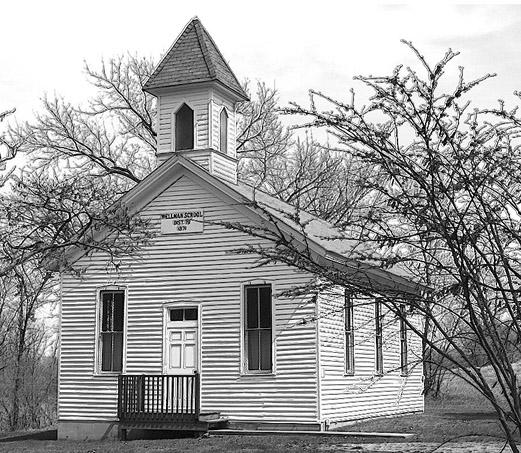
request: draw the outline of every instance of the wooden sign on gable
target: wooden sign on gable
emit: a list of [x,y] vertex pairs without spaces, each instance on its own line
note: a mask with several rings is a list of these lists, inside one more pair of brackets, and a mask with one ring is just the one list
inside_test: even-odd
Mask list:
[[203,232],[204,222],[204,210],[187,210],[185,211],[174,211],[161,215],[161,234],[193,233],[198,233]]

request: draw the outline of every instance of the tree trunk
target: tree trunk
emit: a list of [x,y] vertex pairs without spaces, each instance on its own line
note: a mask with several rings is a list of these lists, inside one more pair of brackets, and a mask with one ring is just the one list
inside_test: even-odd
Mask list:
[[12,396],[11,413],[9,417],[9,427],[11,431],[15,431],[21,428],[20,423],[20,393],[22,381],[22,364],[25,347],[26,327],[27,326],[24,314],[23,303],[20,303],[20,307],[18,321],[18,339],[16,347],[16,352],[14,368],[14,386],[12,392]]

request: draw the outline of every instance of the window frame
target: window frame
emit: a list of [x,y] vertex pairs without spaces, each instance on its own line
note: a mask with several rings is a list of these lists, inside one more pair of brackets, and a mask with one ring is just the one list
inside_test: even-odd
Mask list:
[[[241,284],[240,315],[240,337],[241,358],[240,363],[240,376],[253,377],[272,376],[276,374],[276,349],[275,345],[276,331],[275,304],[276,300],[274,296],[275,292],[275,286],[273,282],[266,280],[253,280]],[[261,287],[263,286],[267,286],[271,287],[271,370],[248,370],[248,354],[246,336],[247,329],[246,318],[247,314],[246,301],[246,290],[250,287]]]
[[355,375],[355,364],[354,323],[354,301],[351,293],[345,287],[344,292],[344,364],[344,371],[345,375]]
[[[193,105],[185,99],[182,99],[176,107],[171,114],[171,152],[181,152],[196,149],[197,137],[197,130],[196,111]],[[192,148],[177,149],[177,137],[176,133],[177,123],[177,115],[185,104],[192,112],[192,121],[193,125],[192,130]]]
[[[94,375],[113,376],[117,376],[126,373],[127,333],[128,299],[128,291],[127,287],[119,286],[104,286],[96,290],[96,321],[94,345]],[[102,370],[102,325],[103,305],[102,294],[105,292],[123,292],[123,320],[122,343],[122,365],[120,371],[108,370]]]
[[400,342],[400,370],[401,376],[408,376],[410,372],[408,362],[408,338],[406,318],[406,308],[404,304],[401,304],[400,307],[399,332]]
[[375,356],[374,354],[375,362],[375,371],[377,375],[383,375],[384,371],[383,343],[383,323],[382,304],[380,300],[375,300],[374,310],[375,322]]

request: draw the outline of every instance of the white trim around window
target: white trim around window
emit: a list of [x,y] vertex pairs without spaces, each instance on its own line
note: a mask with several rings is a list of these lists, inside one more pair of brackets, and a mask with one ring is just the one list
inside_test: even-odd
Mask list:
[[[127,320],[128,312],[128,289],[126,286],[108,285],[96,289],[95,329],[94,348],[94,367],[93,374],[100,376],[117,376],[126,372],[127,335],[128,324]],[[101,360],[101,327],[102,305],[101,293],[105,291],[119,291],[123,292],[124,301],[123,302],[123,314],[122,355],[122,362],[121,371],[102,371]]]
[[[173,105],[170,115],[170,152],[176,152],[176,120],[176,116],[179,111],[183,105],[187,105],[191,109],[193,113],[193,149],[198,149],[198,121],[196,121],[197,114],[196,113],[196,109],[191,100],[184,97]],[[182,150],[177,150],[178,151],[184,151]]]
[[352,294],[345,287],[344,294],[344,367],[344,374],[351,376],[355,374],[355,345],[354,340],[355,336],[354,321],[354,299]]
[[[243,376],[259,377],[264,376],[271,376],[276,374],[276,316],[276,297],[274,296],[276,293],[276,286],[272,280],[256,279],[241,283],[240,306],[240,375]],[[269,286],[271,287],[271,370],[248,370],[246,344],[245,338],[246,330],[246,288],[250,286]]]

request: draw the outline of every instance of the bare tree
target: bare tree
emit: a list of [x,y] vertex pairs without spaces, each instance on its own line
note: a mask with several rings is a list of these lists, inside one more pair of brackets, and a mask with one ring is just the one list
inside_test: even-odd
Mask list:
[[364,170],[352,159],[335,149],[322,145],[311,137],[307,136],[304,140],[297,139],[287,151],[287,155],[282,164],[282,170],[277,178],[273,177],[265,182],[265,186],[269,193],[287,203],[291,204],[316,216],[335,223],[342,222],[347,222],[353,213],[353,209],[368,191],[356,182],[364,177]]
[[[0,173],[0,188],[5,184],[14,170],[14,167],[11,167],[11,169],[7,170],[7,162],[13,160],[16,156],[20,143],[15,141],[6,141],[4,133],[0,133],[0,172],[6,171],[5,175]],[[15,109],[11,109],[0,113],[0,123],[2,123],[7,117],[15,112]]]
[[33,167],[44,167],[48,169],[59,169],[63,172],[96,175],[103,178],[113,176],[120,186],[115,188],[115,193],[123,193],[148,174],[155,167],[155,134],[153,127],[155,112],[155,103],[152,96],[142,91],[143,84],[153,69],[153,63],[147,59],[130,56],[111,59],[107,62],[102,61],[100,68],[96,70],[85,64],[88,81],[98,90],[96,96],[89,101],[87,107],[76,107],[61,98],[43,99],[43,109],[32,123],[27,122],[19,126],[10,128],[6,140],[11,143],[20,142],[23,146],[20,151],[31,157]]
[[[304,126],[325,128],[338,139],[339,146],[366,170],[364,179],[359,180],[364,195],[346,221],[338,219],[336,233],[330,239],[342,239],[353,247],[341,271],[283,232],[271,210],[259,205],[271,219],[271,226],[228,225],[251,234],[270,239],[275,246],[241,251],[260,255],[261,263],[280,261],[312,272],[326,281],[349,288],[352,292],[378,298],[437,354],[437,363],[479,391],[495,410],[511,450],[518,453],[515,433],[521,429],[520,387],[513,363],[519,359],[520,317],[521,251],[521,171],[520,124],[516,109],[507,109],[501,101],[499,108],[480,111],[470,109],[469,92],[492,75],[466,82],[462,68],[452,91],[444,91],[446,73],[457,53],[450,51],[436,64],[430,66],[412,44],[407,43],[419,60],[423,74],[399,65],[390,76],[356,78],[373,92],[366,105],[358,106],[354,98],[345,104],[318,92],[311,92],[312,103],[308,109],[295,104],[285,112],[309,118]],[[425,289],[422,297],[395,287],[374,285],[364,270],[375,266],[407,274]],[[429,334],[402,315],[400,308],[404,303],[430,324]],[[304,237],[308,237],[306,217],[296,210],[285,214],[290,222],[298,224]],[[363,263],[354,272],[349,265],[351,258]],[[488,379],[482,365],[487,365],[495,379]]]
[[[256,92],[252,101],[239,104],[237,111],[239,115],[237,142],[237,152],[239,159],[239,172],[241,179],[245,180],[257,187],[271,192],[273,183],[283,178],[284,162],[290,152],[292,140],[291,132],[282,123],[277,112],[278,93],[276,89],[267,87],[264,83],[258,82]],[[244,90],[249,91],[246,82]]]

